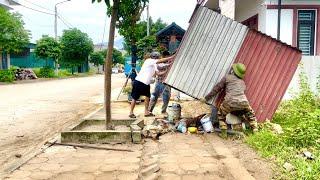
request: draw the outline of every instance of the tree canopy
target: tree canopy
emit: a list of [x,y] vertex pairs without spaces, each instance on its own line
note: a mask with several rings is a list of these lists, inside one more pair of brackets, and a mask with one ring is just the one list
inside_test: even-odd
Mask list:
[[50,37],[46,35],[45,35],[40,39],[38,40],[36,45],[35,52],[35,53],[38,58],[48,59],[52,58],[51,59],[55,60],[59,58],[61,54],[61,48],[59,42],[57,41],[52,37]]
[[[114,65],[118,63],[119,64],[124,64],[124,58],[121,52],[118,50],[114,48],[113,47],[112,60],[112,64]],[[107,50],[103,50],[105,51],[102,51],[102,54],[105,58],[107,54]]]
[[89,61],[95,65],[96,66],[103,65],[104,63],[104,57],[102,53],[100,52],[94,52],[90,54],[90,56]]
[[79,66],[83,64],[84,62],[88,60],[88,57],[91,52],[93,52],[93,43],[86,33],[84,33],[79,30],[75,28],[68,30],[64,30],[63,34],[61,38],[61,58],[60,62],[65,65],[71,67]]
[[20,14],[16,13],[11,13],[5,9],[1,7],[0,8],[0,52],[3,50],[9,51],[16,52],[20,50],[25,47],[29,41],[29,31],[27,31],[24,27],[24,23]]
[[[150,35],[151,36],[147,37],[147,21],[141,21],[137,23],[137,26],[136,31],[138,42],[137,40],[138,56],[140,59],[143,55],[145,51],[149,51],[148,52],[152,51],[152,49],[157,47],[156,39],[155,34],[159,31],[167,26],[167,23],[163,22],[161,18],[157,19],[154,23],[151,17],[149,20],[150,24]],[[128,42],[125,38],[124,47],[127,52],[130,52],[130,42]]]

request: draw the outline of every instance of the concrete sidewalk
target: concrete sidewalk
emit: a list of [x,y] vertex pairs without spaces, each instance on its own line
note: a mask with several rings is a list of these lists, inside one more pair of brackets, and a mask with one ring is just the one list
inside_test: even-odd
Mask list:
[[[239,158],[235,157],[229,148],[223,144],[223,140],[213,134],[202,135],[184,134],[177,134],[174,133],[161,136],[159,141],[154,141],[149,139],[142,145],[126,144],[128,145],[102,145],[106,147],[127,148],[135,152],[124,152],[88,149],[59,146],[53,146],[49,148],[42,153],[32,159],[20,168],[9,175],[4,179],[55,179],[78,180],[83,179],[87,180],[110,179],[166,179],[170,180],[175,179],[241,179],[248,180],[254,178],[241,162]],[[260,167],[265,169],[260,174],[252,173],[258,179],[271,179],[268,168]],[[255,159],[258,157],[251,157]]]
[[[103,150],[78,148],[55,145],[50,147],[4,178],[7,179],[38,179],[95,180],[118,179],[122,180],[139,179],[166,179],[170,180],[175,179],[234,179],[239,180],[243,179],[247,180],[254,179],[271,179],[272,172],[268,164],[262,160],[249,148],[244,145],[240,146],[231,140],[224,140],[220,138],[215,134],[206,134],[202,135],[192,134],[170,133],[160,136],[160,140],[145,139],[144,144],[131,144],[99,145],[103,147],[123,148],[132,150],[134,152],[127,152]],[[124,113],[124,109],[130,104],[120,103],[113,106],[115,114]],[[137,114],[143,113],[143,104],[137,106]],[[101,113],[92,116],[104,116]]]

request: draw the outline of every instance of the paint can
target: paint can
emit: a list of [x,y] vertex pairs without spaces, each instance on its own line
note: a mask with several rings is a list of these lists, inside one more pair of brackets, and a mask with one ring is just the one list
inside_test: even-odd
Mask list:
[[208,132],[213,132],[213,127],[210,116],[206,115],[200,120],[200,121],[205,132],[210,133]]
[[180,104],[173,103],[171,107],[170,105],[168,108],[168,121],[171,122],[177,121],[180,120],[181,114],[181,108]]

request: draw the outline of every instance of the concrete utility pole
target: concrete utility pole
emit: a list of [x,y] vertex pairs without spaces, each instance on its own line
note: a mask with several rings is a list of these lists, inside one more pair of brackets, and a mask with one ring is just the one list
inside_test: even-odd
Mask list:
[[[57,34],[57,16],[58,18],[57,11],[57,5],[61,4],[65,2],[72,1],[70,0],[66,0],[55,4],[55,16],[54,27],[55,39],[56,41],[58,37]],[[55,74],[58,75],[58,59],[55,59]]]
[[150,19],[149,10],[149,3],[146,8],[147,8],[147,36],[151,35],[150,34],[150,30],[149,17]]

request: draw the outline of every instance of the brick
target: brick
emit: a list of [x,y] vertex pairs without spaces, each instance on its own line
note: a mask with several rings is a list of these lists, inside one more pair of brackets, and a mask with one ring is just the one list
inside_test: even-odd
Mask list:
[[116,177],[120,180],[137,180],[138,178],[138,174],[134,173],[123,173],[121,174],[120,174]]
[[162,180],[180,180],[181,178],[181,177],[175,174],[165,174],[161,175],[159,179]]
[[198,169],[199,169],[199,165],[194,163],[182,163],[184,164],[180,164],[181,169],[185,170],[186,171],[194,171]]
[[159,171],[160,170],[160,166],[159,168],[158,164],[154,164],[152,165],[147,167],[143,169],[142,168],[141,174],[144,176],[148,176],[154,173]]
[[48,179],[52,177],[53,175],[52,173],[44,171],[40,172],[35,172],[30,175],[30,178],[33,179],[40,180],[44,179]]

